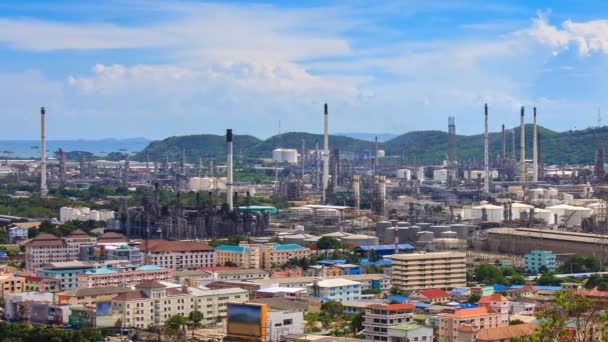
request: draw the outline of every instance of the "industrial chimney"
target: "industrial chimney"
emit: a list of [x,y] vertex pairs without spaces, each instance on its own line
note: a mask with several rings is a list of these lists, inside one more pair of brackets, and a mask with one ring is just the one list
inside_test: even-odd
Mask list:
[[227,129],[226,134],[226,175],[227,179],[226,183],[227,187],[227,199],[228,209],[231,210],[233,209],[233,138],[232,129]]
[[502,134],[501,139],[502,137],[502,143],[501,156],[503,160],[506,159],[506,135],[505,126],[506,125],[502,124]]
[[484,125],[484,192],[488,194],[490,190],[489,181],[490,177],[489,162],[489,146],[488,123],[488,107],[487,102],[484,107],[485,118]]
[[41,156],[40,173],[41,171],[40,180],[40,191],[42,196],[46,196],[48,192],[47,181],[47,171],[46,148],[46,137],[45,108],[41,107],[41,135],[40,148]]
[[537,120],[537,116],[536,107],[534,107],[533,110],[533,121],[534,119],[533,128],[533,180],[534,182],[538,182],[538,174],[539,176],[538,168],[539,170],[538,163],[538,139]]
[[520,135],[520,182],[526,182],[526,162],[525,139],[525,122],[524,105],[521,108],[521,112]]
[[360,210],[360,195],[361,197],[360,188],[360,176],[356,175],[353,175],[352,180],[352,185],[354,196],[354,206],[356,210]]
[[323,203],[326,203],[327,199],[326,192],[328,187],[329,175],[329,154],[328,119],[328,105],[324,103],[324,138],[323,161],[323,177],[322,181],[323,185],[322,194]]

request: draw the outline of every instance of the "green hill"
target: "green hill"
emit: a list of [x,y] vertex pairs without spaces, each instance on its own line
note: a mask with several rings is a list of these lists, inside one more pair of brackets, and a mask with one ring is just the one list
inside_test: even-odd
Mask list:
[[[436,164],[446,159],[448,144],[448,133],[441,131],[417,131],[406,133],[390,140],[385,143],[387,155],[403,155],[404,151],[409,161],[413,160],[414,155],[418,164]],[[457,147],[457,159],[463,161],[479,161],[483,159],[483,134],[469,136],[457,135],[456,139]],[[552,142],[561,140],[555,138],[561,134],[539,126],[538,130],[541,138],[542,156],[554,160],[547,154],[551,149]],[[500,154],[502,146],[502,134],[499,132],[489,133],[490,156],[492,158]],[[532,157],[532,142],[533,126],[530,124],[526,126],[526,155]],[[512,155],[512,130],[507,130],[506,143],[507,141],[507,155]],[[520,131],[518,126],[515,130],[516,151],[516,155],[519,156]],[[552,163],[552,162],[545,158],[545,162]]]
[[[594,128],[574,131],[556,132],[539,126],[541,157],[546,164],[593,164],[598,138],[603,139],[605,149],[608,142],[608,127]],[[406,133],[379,144],[379,148],[385,149],[387,155],[406,155],[410,163],[415,156],[417,164],[438,164],[447,157],[448,133],[443,131],[416,131]],[[144,150],[134,157],[138,160],[145,160],[145,152],[149,152],[151,159],[164,159],[168,154],[174,161],[180,157],[182,148],[186,150],[188,160],[195,161],[199,156],[216,158],[222,160],[225,154],[225,136],[202,134],[167,138],[163,140],[151,142]],[[234,140],[234,149],[236,154],[254,158],[270,158],[275,147],[301,149],[301,141],[304,140],[307,149],[313,149],[317,142],[322,149],[323,135],[298,132],[288,132],[263,140],[247,135],[235,135]],[[483,134],[476,135],[457,135],[457,158],[462,161],[481,161],[483,157]],[[342,151],[355,152],[373,149],[374,142],[344,136],[330,135],[329,141],[331,150],[338,148]],[[489,133],[491,158],[499,155],[501,147],[501,132]],[[527,124],[526,129],[526,156],[532,158],[532,124]],[[507,130],[507,155],[512,156],[512,130]],[[516,156],[519,156],[519,127],[515,127]]]
[[[168,156],[173,160],[179,159],[183,150],[185,150],[187,160],[192,161],[198,160],[200,156],[220,159],[224,158],[225,154],[226,139],[224,135],[201,134],[199,135],[194,135],[171,137],[158,141],[153,141],[143,150],[139,153],[135,155],[134,159],[139,160],[145,160],[146,153],[148,152],[151,160],[163,160]],[[248,135],[234,135],[233,139],[234,143],[234,150],[235,154],[239,154],[246,149],[261,142],[258,138]]]
[[[316,142],[319,146],[319,150],[323,148],[323,134],[316,134],[297,132],[289,132],[271,137],[253,146],[246,151],[250,156],[257,157],[271,157],[272,150],[276,148],[294,148],[300,150],[302,140],[304,140],[307,149],[314,149]],[[332,150],[337,148],[341,151],[360,151],[373,148],[374,142],[357,139],[344,136],[329,135],[329,145]]]

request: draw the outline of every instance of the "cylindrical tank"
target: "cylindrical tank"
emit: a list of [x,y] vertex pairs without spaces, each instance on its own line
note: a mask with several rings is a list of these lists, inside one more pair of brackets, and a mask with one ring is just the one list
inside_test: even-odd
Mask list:
[[281,153],[282,157],[282,161],[287,162],[291,164],[296,164],[298,161],[298,154],[297,150],[293,149],[283,149]]
[[209,177],[203,177],[201,178],[200,179],[200,190],[204,191],[208,191],[212,189],[213,187],[213,179]]
[[377,222],[375,228],[376,236],[381,240],[379,241],[383,241],[385,240],[384,237],[386,229],[393,226],[393,224],[389,221],[380,221],[382,222]]
[[399,243],[408,243],[413,242],[416,240],[411,240],[410,237],[410,228],[408,227],[398,227],[398,234],[397,232]]
[[416,241],[418,237],[418,233],[422,231],[422,228],[419,226],[410,226],[408,230],[408,237],[409,241]]
[[450,230],[456,233],[459,239],[465,239],[468,237],[469,231],[469,226],[467,225],[459,224],[455,224],[450,226]]
[[452,231],[445,231],[438,234],[440,235],[439,238],[448,239],[457,239],[458,237],[456,232]]
[[272,153],[272,158],[273,162],[281,162],[283,161],[282,156],[283,149],[277,148],[278,149],[274,149]]
[[390,227],[386,229],[384,233],[383,239],[381,240],[383,244],[389,243],[394,243],[396,231],[397,228],[393,227]]
[[450,227],[448,226],[431,226],[426,230],[429,231],[430,231],[434,233],[435,238],[439,238],[442,232],[446,232],[450,230]]
[[432,242],[434,238],[434,234],[431,232],[427,231],[424,231],[417,233],[417,242]]
[[432,224],[430,223],[419,223],[416,225],[420,227],[422,231],[427,231],[430,226],[432,226]]
[[380,158],[384,158],[386,153],[385,152],[384,150],[380,149],[377,152],[377,157]]
[[397,227],[409,227],[411,225],[410,222],[399,221],[401,222],[397,222]]
[[188,182],[188,189],[191,191],[197,191],[201,190],[201,185],[200,187],[201,179],[202,178],[196,177],[191,177]]
[[411,170],[407,169],[398,169],[396,174],[397,178],[407,180],[407,181],[411,180]]

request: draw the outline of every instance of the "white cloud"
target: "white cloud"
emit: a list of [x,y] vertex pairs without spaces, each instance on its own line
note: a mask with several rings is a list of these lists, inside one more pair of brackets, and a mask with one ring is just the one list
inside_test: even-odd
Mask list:
[[575,22],[571,20],[567,20],[562,23],[561,29],[555,26],[549,24],[548,16],[540,11],[537,18],[533,19],[533,26],[525,32],[539,42],[547,45],[553,48],[558,49],[555,53],[562,49],[566,49],[572,45],[576,47],[579,55],[586,56],[593,52],[599,52],[604,54],[608,54],[608,20],[595,20],[584,22]]

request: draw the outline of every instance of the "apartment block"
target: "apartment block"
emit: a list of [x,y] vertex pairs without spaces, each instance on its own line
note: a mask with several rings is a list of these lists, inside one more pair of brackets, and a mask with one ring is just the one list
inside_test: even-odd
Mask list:
[[456,310],[454,313],[442,314],[438,315],[439,322],[438,329],[438,342],[476,342],[480,332],[486,329],[499,327],[509,325],[502,322],[499,314],[485,307],[465,309]]
[[444,288],[464,287],[466,284],[466,257],[465,253],[459,252],[435,252],[431,253],[423,253],[399,254],[391,256],[393,261],[392,272],[392,284],[404,290],[408,291],[434,288]]
[[337,279],[315,280],[308,288],[308,296],[314,297],[329,301],[331,300],[340,302],[345,301],[355,301],[361,299],[361,283],[359,282],[346,279],[336,278]]
[[25,254],[26,270],[35,270],[48,263],[57,262],[65,262],[79,260],[80,254],[80,247],[84,245],[91,245],[96,243],[96,238],[91,236],[80,230],[76,230],[66,237],[60,238],[50,234],[43,233],[27,242],[26,247]]
[[540,273],[540,269],[544,267],[550,272],[554,272],[556,268],[556,262],[557,256],[550,251],[542,250],[532,250],[532,251],[524,255],[524,268],[526,272],[535,273],[535,274]]
[[368,306],[365,310],[364,323],[363,321],[365,339],[369,341],[389,341],[388,333],[389,327],[405,323],[413,323],[413,314],[415,307],[413,304],[378,304]]
[[78,283],[78,288],[88,288],[114,286],[131,286],[146,281],[171,281],[173,277],[173,270],[153,265],[143,265],[145,266],[133,267],[109,268],[105,268],[90,270],[77,275]]
[[191,287],[169,288],[155,281],[146,281],[135,286],[135,290],[119,294],[112,299],[112,313],[124,318],[123,323],[127,326],[141,329],[150,327],[163,325],[167,319],[174,315],[181,315],[187,317],[193,311],[198,311],[202,313],[204,318],[201,324],[211,324],[227,317],[227,302],[246,302],[249,298],[248,291],[236,288],[216,290],[203,290]]
[[214,248],[202,242],[194,241],[177,241],[155,240],[151,240],[146,244],[142,243],[140,247],[143,253],[146,264],[155,265],[167,268],[176,269],[189,269],[215,266],[215,257]]

